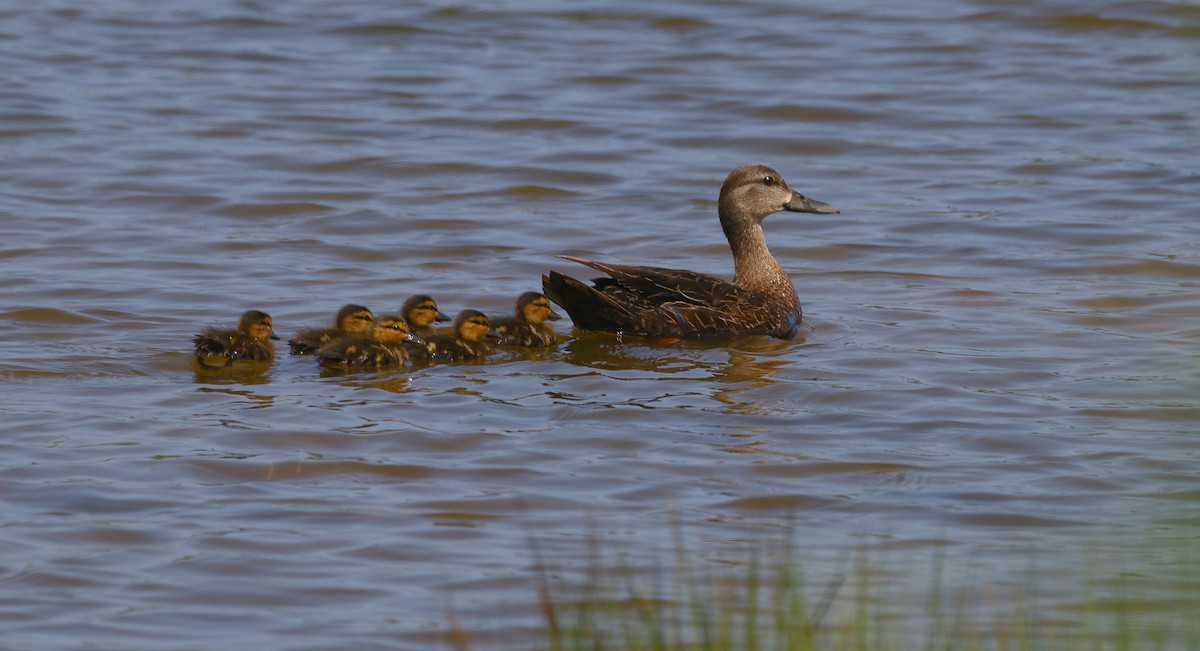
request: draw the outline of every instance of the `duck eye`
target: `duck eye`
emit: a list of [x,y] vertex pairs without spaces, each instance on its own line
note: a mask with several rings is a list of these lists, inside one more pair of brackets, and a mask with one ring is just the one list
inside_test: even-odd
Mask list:
[[775,181],[774,177],[770,175],[766,175],[762,177],[762,183],[769,186],[774,185]]

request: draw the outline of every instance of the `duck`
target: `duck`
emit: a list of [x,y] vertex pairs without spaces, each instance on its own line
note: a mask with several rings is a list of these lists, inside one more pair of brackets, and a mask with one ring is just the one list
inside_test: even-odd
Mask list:
[[400,312],[415,335],[422,337],[428,337],[435,334],[433,327],[433,323],[443,323],[452,321],[450,317],[441,313],[435,300],[428,295],[418,294],[408,298],[401,307]]
[[411,334],[409,325],[400,314],[378,316],[372,323],[370,334],[343,334],[335,337],[320,347],[316,352],[317,358],[322,365],[343,366],[372,366],[377,368],[403,365],[410,357],[405,345],[425,347],[425,341]]
[[459,313],[454,319],[449,333],[436,334],[426,339],[426,347],[428,359],[438,361],[458,361],[484,358],[489,351],[487,340],[496,338],[496,334],[485,314],[477,310],[467,309]]
[[[195,355],[198,363],[205,368],[229,367],[236,360],[270,361],[274,359],[274,347],[271,341],[280,339],[274,334],[272,318],[266,313],[259,310],[249,310],[242,314],[236,329],[207,328],[193,337]],[[215,360],[225,360],[215,365],[210,362]]]
[[794,287],[785,270],[768,249],[762,224],[765,217],[781,211],[821,214],[840,213],[838,207],[812,199],[794,190],[777,171],[762,164],[743,165],[731,171],[721,187],[718,202],[718,217],[734,258],[734,277],[732,281],[693,271],[606,263],[568,255],[557,256],[589,267],[605,274],[590,285],[553,270],[542,276],[544,294],[567,312],[577,328],[625,334],[685,339],[761,335],[790,340],[798,336],[802,321],[802,309]]
[[302,329],[288,342],[291,354],[296,355],[302,355],[314,353],[322,346],[340,335],[346,334],[367,336],[371,332],[374,316],[368,308],[355,304],[348,304],[339,309],[334,319],[334,325],[330,328],[314,328]]
[[516,299],[514,316],[491,318],[490,322],[499,337],[497,343],[501,345],[525,347],[549,347],[557,344],[557,338],[552,326],[545,321],[555,321],[561,319],[560,315],[553,311],[546,296],[538,292],[530,291],[522,294]]

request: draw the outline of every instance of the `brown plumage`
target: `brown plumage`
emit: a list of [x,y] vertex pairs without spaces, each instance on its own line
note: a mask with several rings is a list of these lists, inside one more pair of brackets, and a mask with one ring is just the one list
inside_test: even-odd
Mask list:
[[456,315],[450,333],[434,335],[426,339],[429,360],[452,361],[472,359],[482,359],[490,350],[486,339],[495,338],[495,333],[492,329],[488,317],[480,311],[467,309]]
[[342,307],[335,316],[333,328],[314,328],[302,329],[288,342],[291,354],[300,355],[315,353],[318,349],[332,340],[342,335],[354,335],[369,336],[374,318],[370,310],[364,306],[353,304],[349,304]]
[[380,316],[373,321],[370,336],[359,334],[343,334],[322,345],[315,354],[322,365],[356,367],[379,367],[401,366],[409,359],[408,346],[424,346],[425,342],[411,334],[408,323],[399,314]]
[[602,263],[571,256],[559,256],[599,270],[609,277],[595,279],[592,286],[553,271],[543,276],[543,289],[548,297],[567,311],[577,328],[629,334],[694,338],[711,336],[766,335],[788,340],[796,335],[801,325],[801,306],[789,277],[767,248],[761,221],[767,216],[781,210],[823,214],[840,212],[835,206],[816,201],[795,192],[776,171],[761,165],[746,165],[731,171],[721,188],[718,204],[719,219],[734,256],[735,276],[732,282],[692,271]]
[[490,318],[490,322],[499,337],[498,344],[502,345],[528,347],[549,347],[557,344],[557,337],[552,327],[546,321],[560,320],[561,316],[554,312],[545,296],[537,292],[525,292],[516,300],[514,316]]
[[236,329],[207,328],[193,338],[196,359],[201,366],[206,368],[231,366],[235,360],[271,361],[274,357],[274,347],[270,340],[279,338],[273,333],[273,325],[271,317],[263,311],[251,310],[243,314]]
[[451,318],[440,312],[439,308],[435,300],[427,295],[419,294],[408,298],[401,307],[400,313],[409,325],[413,333],[421,337],[427,337],[435,334],[432,325],[435,323],[450,322]]

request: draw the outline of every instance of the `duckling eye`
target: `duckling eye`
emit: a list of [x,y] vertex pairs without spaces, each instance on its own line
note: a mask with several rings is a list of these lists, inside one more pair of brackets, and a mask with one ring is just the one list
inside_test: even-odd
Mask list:
[[762,177],[762,183],[769,186],[775,184],[776,179],[771,175],[766,175]]

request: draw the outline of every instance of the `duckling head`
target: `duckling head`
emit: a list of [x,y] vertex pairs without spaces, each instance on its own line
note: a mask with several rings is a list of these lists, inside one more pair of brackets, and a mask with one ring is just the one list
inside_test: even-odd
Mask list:
[[239,322],[238,331],[243,333],[255,339],[262,340],[273,339],[278,341],[279,337],[273,333],[273,323],[271,317],[264,312],[256,310],[251,310],[244,313],[241,317]]
[[431,296],[418,294],[408,298],[401,308],[401,314],[413,327],[422,328],[427,327],[435,322],[449,322],[451,318],[440,312],[437,304]]
[[380,316],[373,322],[372,333],[372,338],[379,343],[390,346],[406,343],[424,345],[424,341],[412,334],[408,323],[403,317],[397,314]]
[[370,310],[364,306],[353,304],[349,304],[342,307],[338,312],[335,318],[335,327],[349,334],[367,334],[371,332],[374,317]]
[[531,324],[540,324],[547,320],[558,320],[562,317],[553,311],[546,296],[540,293],[531,291],[522,294],[516,301],[516,314],[518,319]]
[[491,327],[488,317],[480,311],[468,309],[458,314],[454,321],[453,328],[456,335],[459,339],[470,342],[479,342],[487,338],[499,338]]

